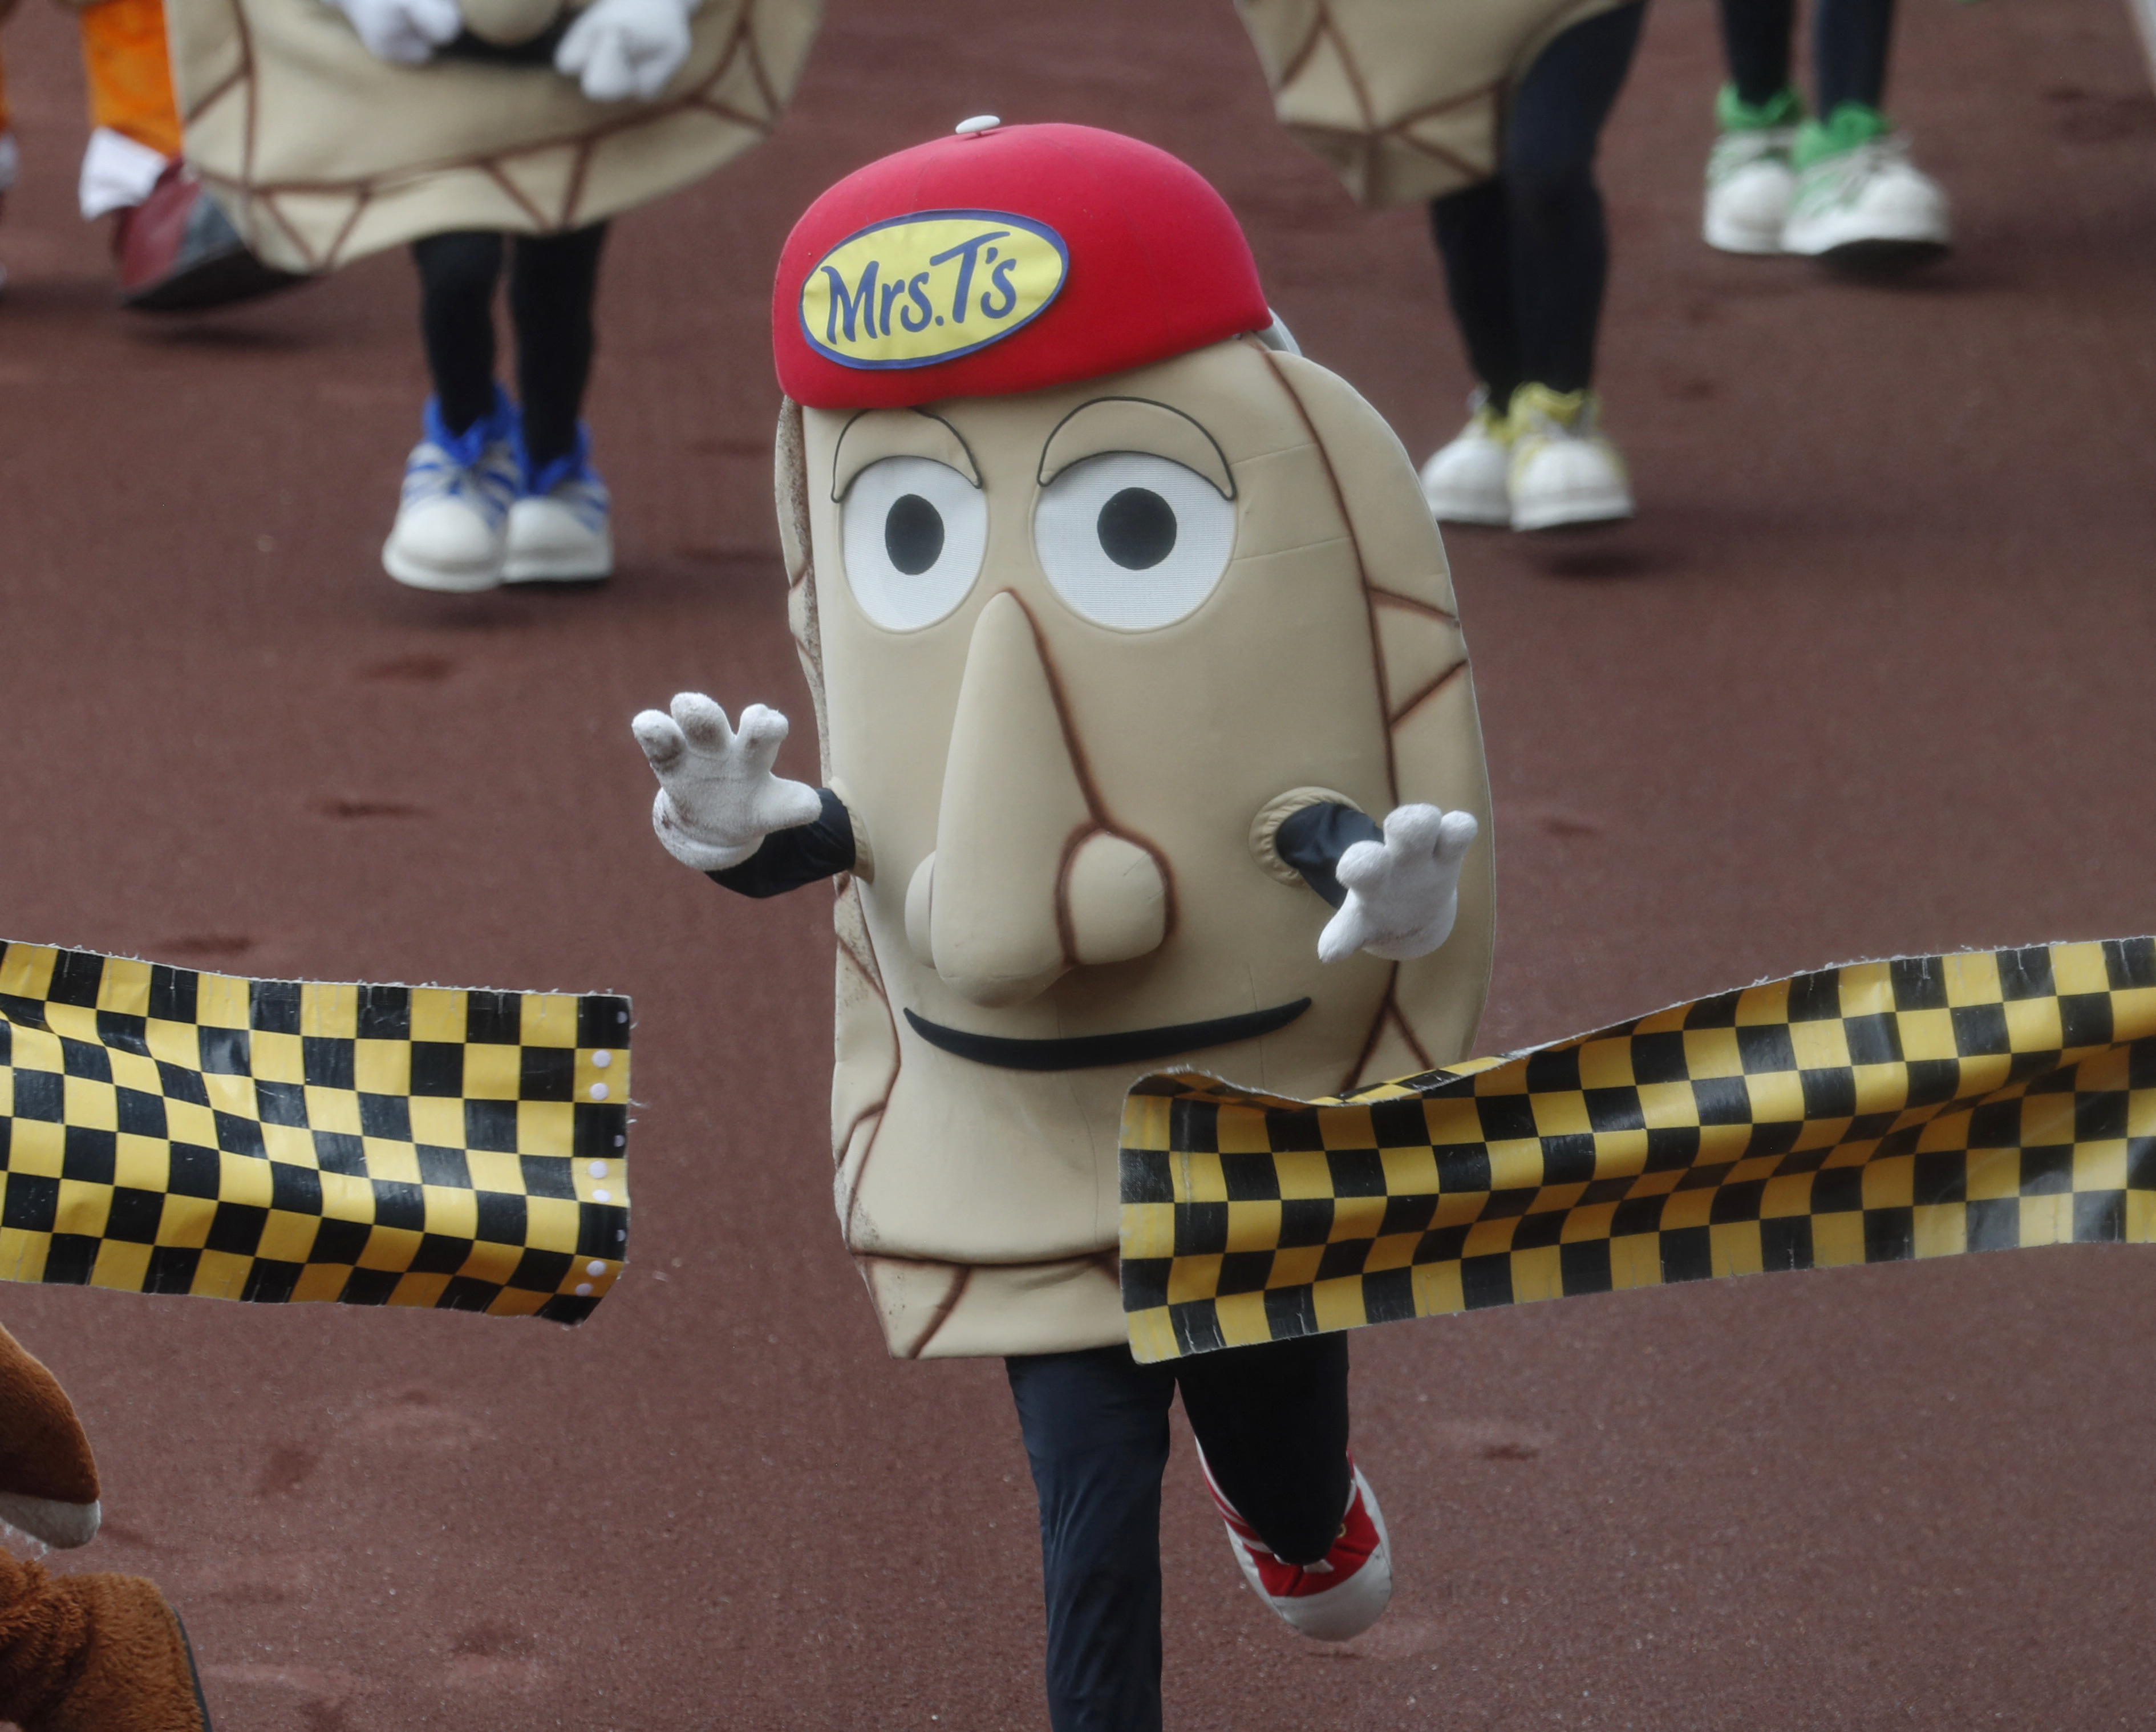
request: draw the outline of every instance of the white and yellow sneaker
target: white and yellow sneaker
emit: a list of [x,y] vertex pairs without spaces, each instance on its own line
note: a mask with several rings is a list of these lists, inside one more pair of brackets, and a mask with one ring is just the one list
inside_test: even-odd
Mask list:
[[1537,531],[1618,521],[1632,517],[1635,509],[1626,466],[1611,439],[1599,429],[1599,402],[1589,389],[1562,393],[1538,383],[1527,383],[1515,391],[1511,411],[1510,524],[1517,531]]
[[1489,390],[1479,386],[1470,399],[1471,417],[1460,433],[1430,458],[1420,471],[1421,489],[1435,519],[1440,522],[1507,526],[1512,521],[1507,478],[1511,459],[1511,429],[1507,416],[1491,409]]

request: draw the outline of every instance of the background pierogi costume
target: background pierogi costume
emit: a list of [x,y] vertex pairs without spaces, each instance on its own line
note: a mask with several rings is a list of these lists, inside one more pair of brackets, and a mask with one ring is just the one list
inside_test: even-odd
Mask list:
[[[788,99],[819,22],[820,0],[172,0],[174,64],[190,161],[263,259],[292,272],[318,272],[412,241],[423,285],[422,329],[434,388],[405,473],[398,520],[382,553],[388,574],[413,587],[464,593],[506,583],[590,581],[612,573],[610,496],[593,468],[579,415],[595,344],[592,315],[606,222],[615,214],[691,183],[761,140]],[[518,402],[495,386],[492,304],[505,266],[518,352]]]
[[1634,508],[1627,469],[1601,425],[1592,380],[1608,254],[1601,198],[1592,172],[1600,131],[1629,73],[1645,0],[1237,0],[1286,129],[1335,168],[1358,201],[1372,207],[1427,200],[1452,309],[1479,382],[1466,428],[1424,467],[1424,491],[1438,519],[1540,531],[1630,517]]
[[1382,1519],[1347,1453],[1346,1349],[1337,1334],[1140,1368],[1130,1354],[1116,1285],[1119,1118],[1132,1080],[1182,1056],[1268,1087],[1341,1089],[1464,1054],[1486,992],[1492,931],[1487,784],[1474,698],[1442,548],[1398,440],[1348,384],[1299,355],[1267,307],[1245,238],[1216,193],[1182,163],[1133,140],[1074,126],[1001,127],[986,120],[862,169],[824,194],[796,226],[779,265],[773,321],[784,407],[777,470],[794,628],[818,712],[825,788],[814,791],[769,775],[784,719],[752,705],[733,727],[711,700],[685,695],[636,725],[662,782],[654,820],[672,852],[754,896],[839,875],[835,1203],[896,1356],[1004,1355],[1042,1502],[1053,1719],[1058,1728],[1158,1724],[1158,1488],[1178,1381],[1245,1575],[1298,1629],[1337,1639],[1368,1627],[1390,1592]]

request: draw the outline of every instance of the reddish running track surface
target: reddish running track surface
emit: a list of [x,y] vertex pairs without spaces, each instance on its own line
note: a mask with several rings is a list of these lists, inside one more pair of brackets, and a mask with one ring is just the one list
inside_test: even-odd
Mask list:
[[[831,1221],[827,1185],[828,905],[818,892],[752,907],[673,864],[654,845],[629,714],[683,686],[790,710],[794,772],[814,774],[768,504],[767,282],[791,218],[844,170],[981,111],[1118,126],[1187,156],[1246,220],[1273,298],[1312,353],[1363,386],[1419,455],[1454,429],[1466,384],[1419,213],[1363,214],[1278,131],[1231,8],[1122,0],[1060,8],[838,0],[795,108],[768,145],[705,185],[618,227],[592,415],[619,510],[624,569],[607,592],[440,599],[398,589],[375,563],[423,391],[409,265],[389,256],[258,308],[163,324],[114,311],[97,236],[73,216],[80,90],[67,20],[29,5],[7,30],[27,169],[0,230],[0,932],[262,974],[629,990],[639,1010],[634,1264],[588,1327],[4,1287],[0,1314],[69,1384],[101,1452],[110,1520],[75,1567],[150,1572],[187,1615],[221,1732],[1041,1726],[1031,1490],[998,1365],[890,1364]],[[1452,537],[1496,784],[1502,938],[1484,1051],[1562,1036],[1676,999],[1839,959],[2156,928],[2148,744],[2156,736],[2156,100],[2120,0],[1907,1],[1894,105],[1956,199],[1961,249],[1943,269],[1890,288],[1707,252],[1695,234],[1717,57],[1704,0],[1662,0],[1604,155],[1618,249],[1603,383],[1643,501],[1636,527],[1531,546],[1500,534]],[[1358,1447],[1392,1519],[1400,1586],[1389,1617],[1344,1649],[1301,1644],[1247,1596],[1181,1446],[1167,1488],[1169,1716],[1180,1732],[1366,1728],[2082,1728],[2156,1725],[2156,1663],[2143,1624],[2156,1578],[2156,1252],[2089,1246],[1613,1296],[1371,1331],[1355,1340]]]

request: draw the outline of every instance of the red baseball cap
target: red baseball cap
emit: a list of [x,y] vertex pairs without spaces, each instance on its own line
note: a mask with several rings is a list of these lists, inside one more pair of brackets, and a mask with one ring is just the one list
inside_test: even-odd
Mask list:
[[1201,176],[1168,153],[1122,135],[1077,125],[968,122],[967,130],[869,163],[824,193],[795,225],[782,253],[774,291],[773,336],[777,373],[785,393],[804,406],[825,409],[906,407],[945,398],[1012,393],[1122,372],[1271,325],[1248,243],[1227,204]]

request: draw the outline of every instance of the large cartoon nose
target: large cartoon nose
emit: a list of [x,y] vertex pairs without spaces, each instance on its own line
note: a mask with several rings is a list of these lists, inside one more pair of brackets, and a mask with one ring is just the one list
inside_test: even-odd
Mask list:
[[935,851],[917,868],[907,892],[906,924],[910,944],[951,988],[983,1005],[1009,1006],[1035,997],[1073,967],[1132,959],[1159,947],[1172,917],[1168,877],[1154,853],[1111,828],[1092,786],[1029,614],[1008,590],[988,600],[970,640],[941,795]]

